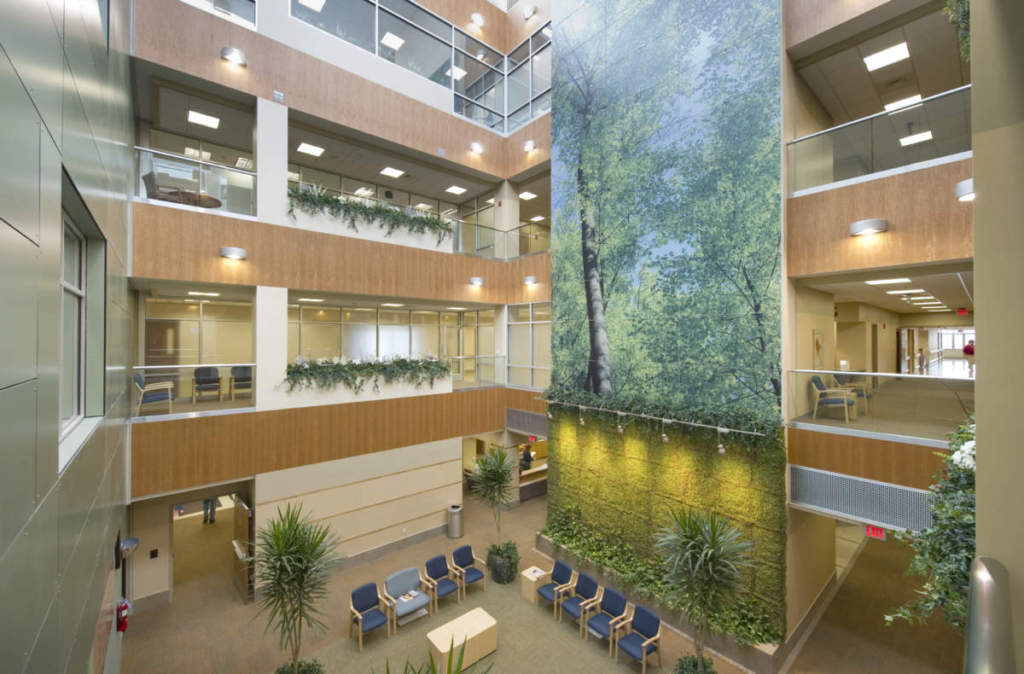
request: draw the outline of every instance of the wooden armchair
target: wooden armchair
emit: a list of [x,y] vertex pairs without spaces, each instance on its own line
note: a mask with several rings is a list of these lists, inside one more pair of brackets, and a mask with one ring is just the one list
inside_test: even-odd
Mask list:
[[648,655],[657,654],[659,670],[662,666],[659,649],[661,632],[661,625],[660,618],[642,606],[636,606],[628,623],[624,624],[627,634],[616,640],[615,659],[618,663],[618,654],[621,650],[642,664],[642,674],[646,674],[646,666]]
[[[390,605],[380,593],[375,583],[367,583],[355,589],[351,595],[350,606],[351,620],[349,626],[349,637],[351,638],[354,627],[358,629],[358,641],[360,653],[362,651],[363,635],[383,625],[386,626],[387,637],[390,637],[391,618],[390,613]],[[383,605],[384,611],[380,610]]]

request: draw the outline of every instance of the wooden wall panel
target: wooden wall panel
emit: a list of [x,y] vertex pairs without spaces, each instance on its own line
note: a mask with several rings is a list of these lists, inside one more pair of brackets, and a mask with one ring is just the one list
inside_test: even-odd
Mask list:
[[[550,254],[546,253],[505,261],[424,250],[416,248],[171,208],[138,202],[133,205],[133,277],[217,283],[272,286],[337,293],[498,304],[550,300]],[[220,258],[218,249],[226,244],[246,248],[249,258],[243,262]],[[530,289],[522,282],[526,275],[537,276],[538,283]],[[485,284],[479,288],[469,284],[470,276],[482,276]]]
[[444,439],[504,429],[506,406],[541,413],[547,408],[539,392],[504,388],[488,388],[441,394],[343,404],[140,423],[132,425],[131,495],[133,499],[205,484],[244,478],[261,473]]
[[[504,176],[511,178],[517,176],[543,163],[547,163],[551,156],[551,114],[547,114],[539,118],[535,119],[509,136],[506,141]],[[523,148],[526,140],[534,140],[536,144],[536,149],[527,153]]]
[[[973,258],[973,205],[959,202],[955,198],[956,183],[972,176],[972,161],[968,159],[816,193],[787,200],[786,247],[788,273],[792,277],[916,264],[964,260]],[[889,231],[874,236],[850,237],[849,226],[852,222],[869,218],[886,218],[889,222]]]
[[[286,104],[291,108],[435,157],[439,148],[446,148],[445,160],[503,179],[509,148],[523,156],[522,161],[532,166],[548,160],[545,151],[524,156],[521,139],[516,147],[511,140],[481,129],[475,124],[389,89],[255,32],[214,17],[184,3],[165,0],[135,0],[134,56],[271,101],[274,89],[286,92]],[[236,69],[219,58],[220,46],[232,45],[246,52],[248,66]],[[453,15],[466,14],[465,3],[451,0]],[[471,142],[481,142],[484,153],[476,156],[468,150]],[[479,12],[489,7],[504,17],[504,13],[481,0]],[[542,148],[550,144],[549,138],[536,138]]]
[[942,461],[936,454],[938,450],[932,447],[790,428],[787,431],[788,460],[792,464],[926,490],[930,486],[933,476],[942,466]]

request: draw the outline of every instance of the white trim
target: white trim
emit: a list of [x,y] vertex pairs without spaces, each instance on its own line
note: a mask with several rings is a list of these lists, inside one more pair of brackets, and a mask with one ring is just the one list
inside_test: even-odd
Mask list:
[[789,198],[796,198],[861,183],[868,182],[910,172],[973,158],[973,150],[968,150],[959,153],[913,163],[860,176],[800,190],[795,191],[789,194]]
[[250,22],[234,14],[229,13],[216,10],[211,3],[200,0],[179,0],[185,4],[232,23],[255,32],[256,28],[255,19],[256,19],[257,3],[254,3],[254,21]]
[[792,421],[786,426],[796,429],[875,440],[888,441],[930,447],[938,449],[949,450],[949,443],[945,441],[914,436],[910,436],[827,425]]
[[79,417],[78,421],[65,435],[58,445],[58,476],[68,466],[83,446],[88,442],[102,422],[104,417]]

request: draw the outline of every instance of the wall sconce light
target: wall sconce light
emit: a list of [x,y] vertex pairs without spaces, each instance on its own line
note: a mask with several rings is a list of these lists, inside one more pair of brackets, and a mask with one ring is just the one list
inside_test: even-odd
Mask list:
[[537,9],[536,5],[532,4],[527,4],[523,10],[524,19],[528,20],[533,17],[537,13]]
[[128,556],[136,549],[139,543],[139,539],[136,537],[127,537],[120,542],[120,551],[123,556]]
[[888,230],[889,224],[887,220],[879,218],[872,218],[854,222],[850,224],[850,236],[865,236],[884,232]]
[[975,199],[975,195],[973,181],[973,177],[965,180],[958,182],[956,186],[956,197],[959,202],[970,202]]
[[479,142],[472,142],[470,145],[470,151],[474,154],[478,154],[476,155],[482,154],[483,150],[483,145]]
[[729,429],[718,427],[716,431],[718,435],[717,452],[720,454],[725,454],[726,450],[724,446],[721,441],[721,434],[729,434]]
[[524,283],[528,286],[534,286],[537,282],[536,276],[529,275],[524,277]]
[[578,421],[580,426],[585,426],[585,421],[583,417],[583,409],[585,409],[581,406],[577,409],[579,409],[578,416]]
[[662,442],[667,444],[669,441],[669,437],[665,431],[665,425],[667,420],[663,419],[662,422],[662,431],[661,436]]
[[472,24],[478,28],[482,28],[485,23],[483,16],[479,12],[475,12],[471,14],[470,20]]
[[227,46],[222,48],[220,54],[222,59],[234,65],[242,67],[247,67],[247,62],[246,57],[243,51],[235,47]]
[[536,148],[536,142],[531,139],[524,142],[524,152],[533,152]]
[[483,278],[481,277],[475,276],[470,278],[470,284],[474,286],[483,286]]
[[624,433],[624,427],[622,422],[623,418],[623,414],[620,412],[618,415],[617,431],[620,435]]
[[220,248],[220,256],[228,259],[239,260],[247,260],[247,252],[245,248],[230,246],[224,246]]

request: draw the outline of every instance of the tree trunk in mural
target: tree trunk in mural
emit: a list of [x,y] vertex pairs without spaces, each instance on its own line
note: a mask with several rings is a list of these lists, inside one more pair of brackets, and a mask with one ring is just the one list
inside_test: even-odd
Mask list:
[[599,267],[595,231],[587,213],[588,200],[587,181],[581,153],[578,157],[577,176],[577,186],[580,204],[581,243],[584,284],[589,327],[590,353],[587,381],[589,390],[599,395],[609,395],[612,391],[611,383],[610,350],[607,332],[604,296]]
[[[765,317],[763,312],[761,299],[745,266],[742,270],[746,286],[750,295],[751,305],[757,328],[757,339],[759,352],[769,358],[775,354],[769,353],[766,337]],[[773,371],[773,375],[770,380],[777,404],[781,407],[781,378],[774,362],[766,359]]]

